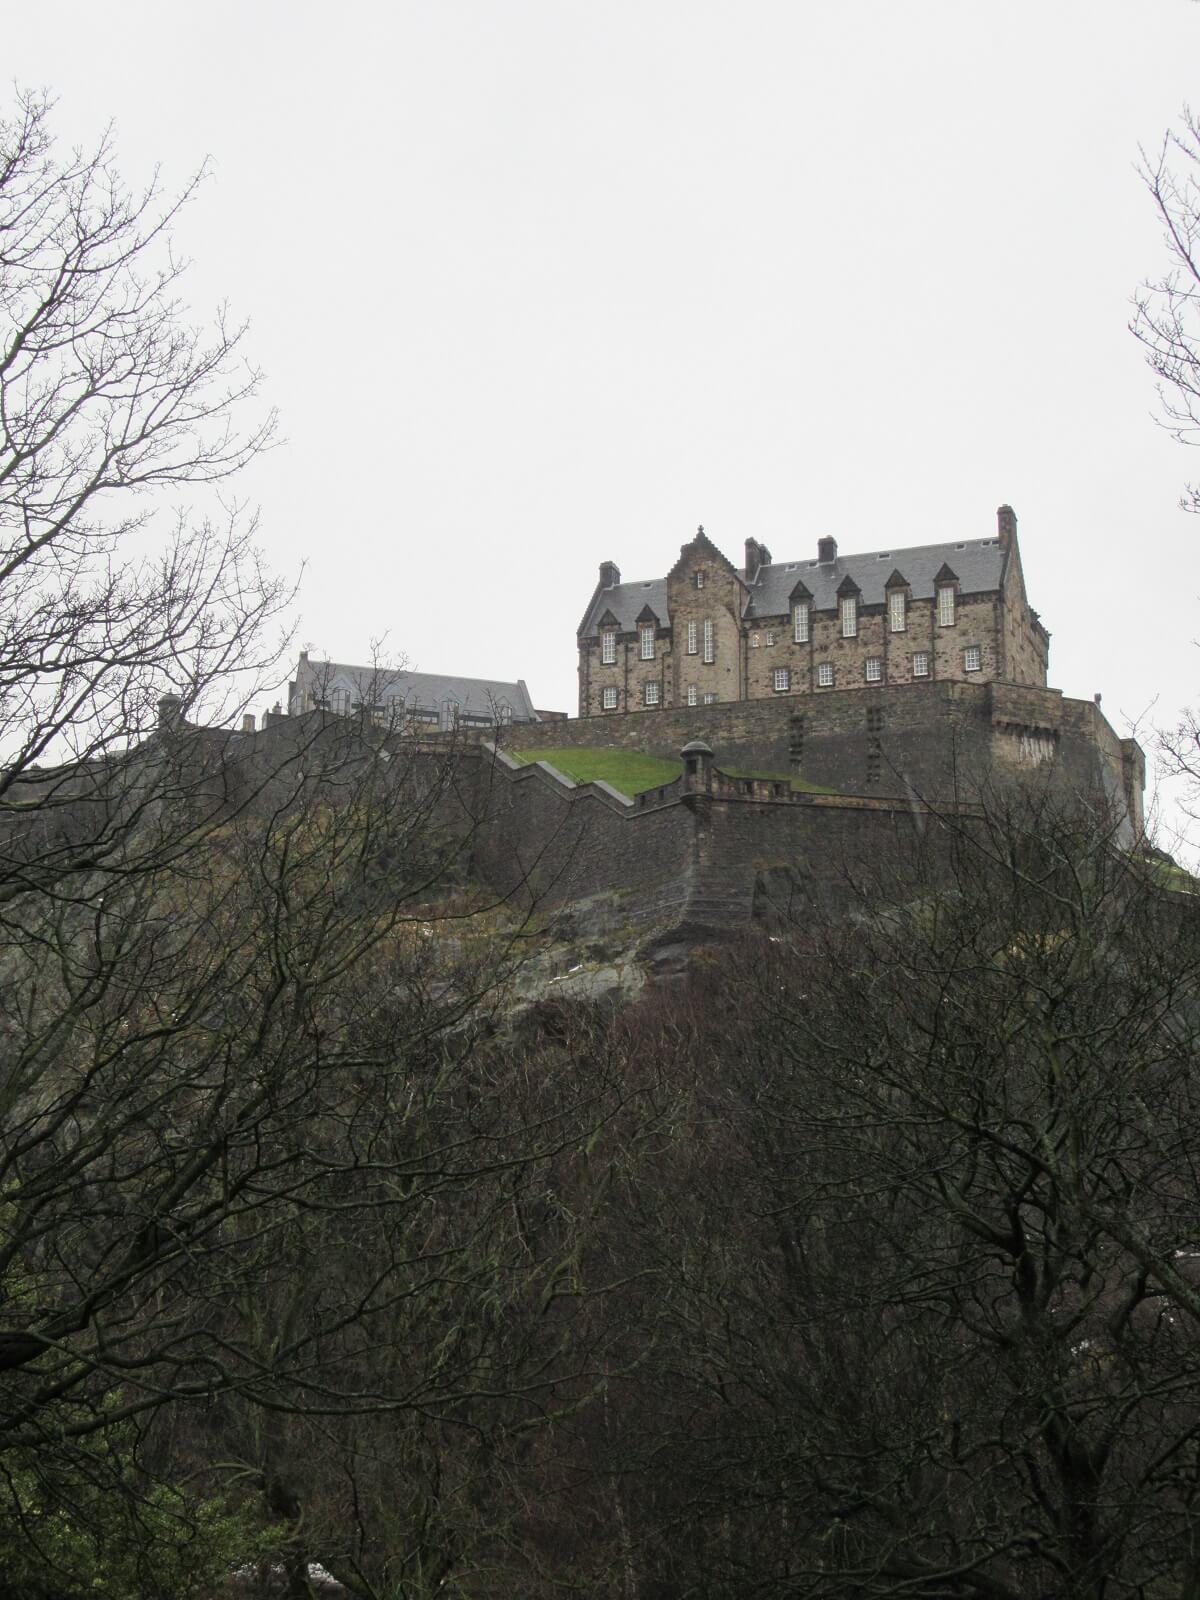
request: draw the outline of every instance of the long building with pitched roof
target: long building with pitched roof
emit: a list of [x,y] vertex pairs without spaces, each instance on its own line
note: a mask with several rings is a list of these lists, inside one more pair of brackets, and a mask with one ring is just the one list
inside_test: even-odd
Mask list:
[[833,537],[819,538],[815,557],[779,561],[755,538],[746,539],[744,564],[737,568],[700,528],[665,578],[623,582],[615,562],[601,563],[598,583],[578,630],[580,715],[584,717],[754,699],[825,696],[844,689],[954,680],[1046,686],[1049,635],[1025,595],[1014,511],[1006,505],[999,508],[995,535],[842,556]]

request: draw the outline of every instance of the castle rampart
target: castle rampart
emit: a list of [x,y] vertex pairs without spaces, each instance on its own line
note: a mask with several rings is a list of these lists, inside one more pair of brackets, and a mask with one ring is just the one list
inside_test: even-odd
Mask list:
[[[699,736],[713,748],[720,764],[758,772],[801,777],[810,784],[844,794],[910,799],[914,795],[940,803],[955,796],[968,799],[987,785],[1038,778],[1071,793],[1104,799],[1127,813],[1131,834],[1141,833],[1144,762],[1136,741],[1120,739],[1094,702],[1068,699],[1055,689],[1005,683],[934,682],[851,689],[820,699],[751,700],[586,718],[554,724],[553,744],[565,747],[613,746],[675,759],[686,742]],[[505,728],[501,742],[509,750],[533,749],[548,742],[546,728]]]

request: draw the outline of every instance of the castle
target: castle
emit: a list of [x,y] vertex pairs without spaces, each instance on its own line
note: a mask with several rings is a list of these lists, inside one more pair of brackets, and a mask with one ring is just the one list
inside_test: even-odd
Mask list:
[[599,581],[578,630],[580,717],[748,700],[819,696],[850,688],[955,681],[1046,686],[1049,636],[1026,597],[1013,509],[999,507],[996,536],[841,557],[833,537],[820,538],[815,559],[773,562],[770,551],[752,537],[745,541],[745,565],[737,569],[700,529],[665,578],[625,583],[613,561],[601,563]]
[[[761,542],[747,539],[745,565],[737,569],[700,530],[664,579],[625,583],[607,560],[578,631],[579,717],[547,723],[521,684],[387,681],[380,673],[301,659],[285,716],[269,732],[286,742],[341,711],[412,742],[432,761],[448,736],[463,774],[455,795],[470,796],[470,871],[504,895],[534,893],[545,906],[582,907],[590,928],[603,916],[661,931],[664,949],[718,932],[725,937],[771,909],[782,890],[793,904],[835,903],[853,877],[887,860],[909,860],[939,837],[928,817],[975,806],[990,794],[1031,787],[1073,805],[1104,809],[1126,849],[1141,839],[1144,760],[1136,741],[1118,736],[1095,700],[1073,700],[1047,685],[1048,633],[1026,598],[1014,512],[1004,505],[993,536],[840,556],[834,538],[820,538],[814,558],[775,562]],[[621,793],[604,782],[575,782],[552,764],[576,749],[662,756],[679,775],[639,794]]]

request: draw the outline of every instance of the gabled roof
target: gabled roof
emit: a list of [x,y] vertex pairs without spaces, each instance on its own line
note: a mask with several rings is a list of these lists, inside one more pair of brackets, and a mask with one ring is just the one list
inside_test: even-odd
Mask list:
[[681,554],[668,573],[668,577],[673,576],[686,559],[697,551],[707,559],[715,561],[722,566],[740,581],[745,582],[743,574],[711,540],[701,525],[693,539],[681,547]]
[[578,631],[581,636],[592,636],[598,632],[601,619],[606,612],[611,613],[619,630],[623,632],[634,632],[639,612],[648,607],[658,619],[667,620],[667,588],[665,579],[618,584],[612,587],[598,590]]
[[[436,709],[449,700],[465,711],[490,716],[504,706],[511,708],[513,719],[520,721],[539,721],[524,680],[508,681],[472,678],[453,674],[438,674],[397,671],[360,665],[309,660],[298,669],[296,681],[299,688],[325,693],[337,687],[348,687],[362,699],[384,706],[391,697],[402,698],[410,708]],[[300,677],[306,667],[308,676]]]
[[775,563],[758,568],[758,581],[750,586],[745,617],[759,618],[786,614],[797,583],[801,581],[810,589],[815,609],[835,610],[838,593],[848,578],[859,587],[862,605],[884,604],[887,581],[902,571],[915,599],[933,599],[941,570],[951,561],[963,594],[992,592],[1000,589],[1004,554],[996,538],[949,543],[943,543],[845,556],[823,564],[815,559]]

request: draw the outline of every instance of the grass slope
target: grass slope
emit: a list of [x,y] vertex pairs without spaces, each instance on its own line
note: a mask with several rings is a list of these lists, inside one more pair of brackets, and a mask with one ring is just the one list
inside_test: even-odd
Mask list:
[[523,765],[543,759],[568,777],[580,783],[602,780],[629,797],[670,782],[679,777],[682,769],[680,763],[616,748],[599,748],[546,747],[508,752]]
[[[631,798],[643,791],[671,782],[681,774],[680,763],[618,748],[600,747],[542,747],[509,752],[522,764],[543,760],[577,782],[604,781]],[[766,779],[788,783],[793,792],[834,793],[838,791],[808,782],[789,773],[752,769],[723,765],[718,769],[728,777]]]

